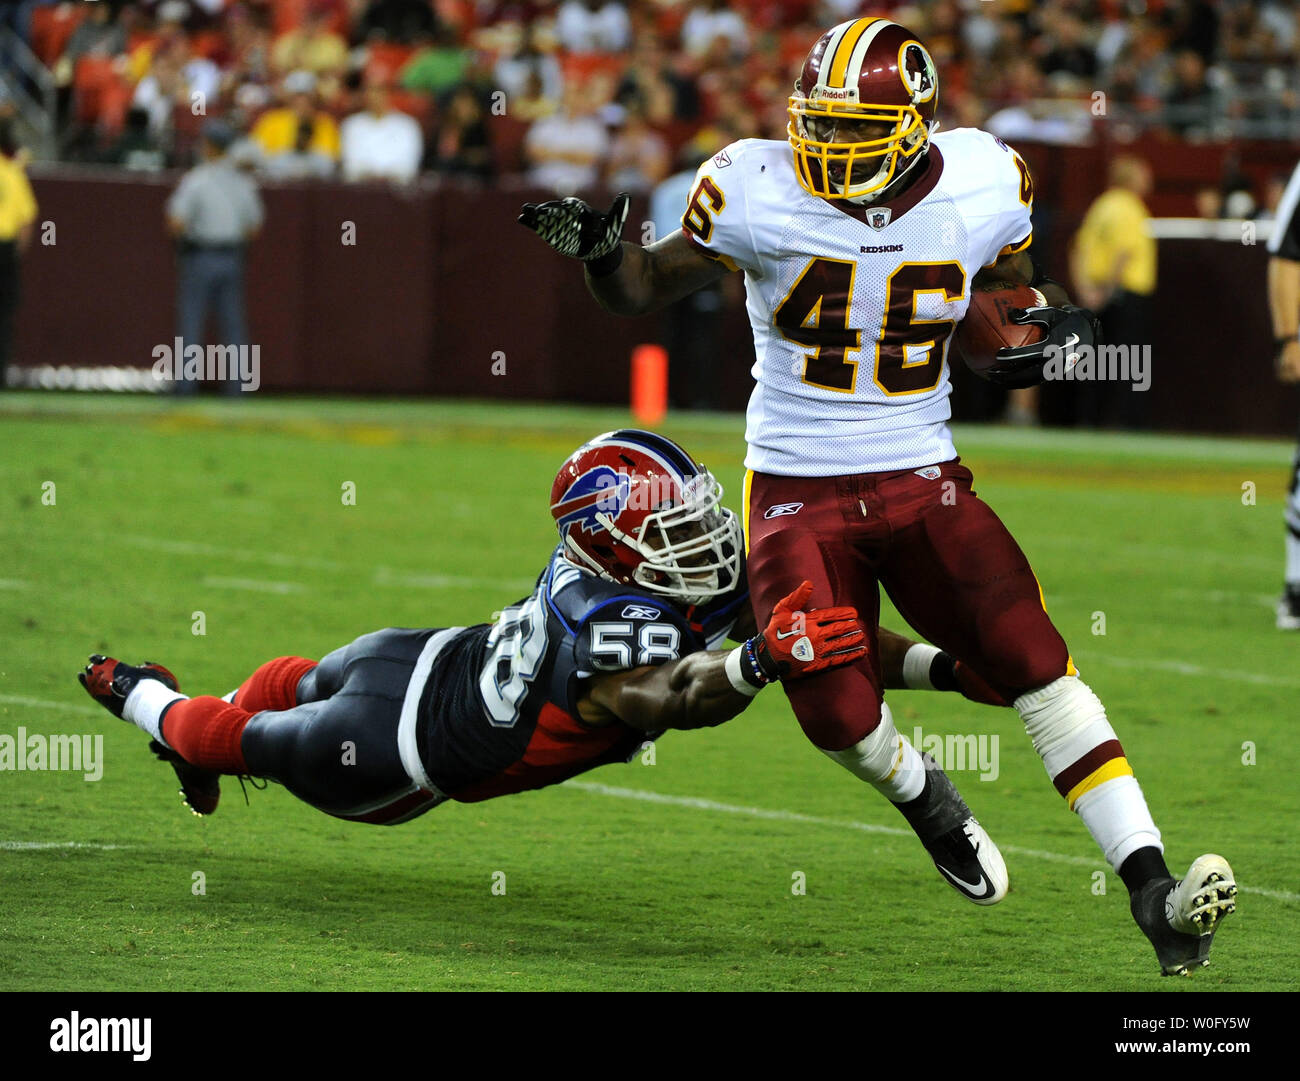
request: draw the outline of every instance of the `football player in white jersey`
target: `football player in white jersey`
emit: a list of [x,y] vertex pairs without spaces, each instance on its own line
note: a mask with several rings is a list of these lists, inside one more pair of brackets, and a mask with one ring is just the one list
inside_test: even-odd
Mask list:
[[[519,219],[559,252],[585,261],[587,287],[606,310],[631,316],[654,310],[730,272],[743,272],[755,347],[754,388],[747,415],[746,537],[752,600],[760,627],[778,600],[803,579],[812,581],[817,605],[854,605],[869,628],[878,622],[880,584],[919,634],[966,664],[1017,709],[1054,785],[1084,823],[1130,892],[1130,912],[1155,949],[1163,974],[1183,974],[1207,962],[1214,930],[1235,905],[1234,875],[1223,857],[1204,854],[1179,881],[1167,869],[1160,833],[1100,700],[1079,677],[1065,643],[1044,611],[1039,585],[1022,551],[991,509],[975,496],[949,432],[947,346],[977,284],[992,280],[1035,284],[1049,304],[1022,314],[1046,332],[1040,344],[1002,351],[989,377],[1008,386],[1034,385],[1055,347],[1096,342],[1096,320],[1048,279],[1036,280],[1031,258],[1033,184],[1024,160],[996,137],[974,128],[937,133],[938,74],[922,41],[888,18],[864,17],[840,23],[814,43],[789,100],[788,141],[744,139],[720,151],[700,168],[679,233],[646,247],[620,241],[628,203],[621,194],[605,216],[575,197],[525,207]],[[925,760],[893,724],[875,643],[862,661],[785,687],[800,726],[818,748],[901,807],[915,829],[937,797]],[[971,900],[997,900],[993,867],[978,881],[951,883]],[[965,839],[976,859],[987,838],[972,830]]]

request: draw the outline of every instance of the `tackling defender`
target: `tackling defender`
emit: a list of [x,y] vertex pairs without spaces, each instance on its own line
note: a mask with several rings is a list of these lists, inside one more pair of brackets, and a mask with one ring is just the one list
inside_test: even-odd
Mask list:
[[996,515],[973,492],[971,472],[958,460],[949,430],[947,343],[969,304],[972,285],[990,280],[1033,283],[1049,301],[1018,316],[1044,328],[1042,343],[1003,351],[989,377],[1010,387],[1038,384],[1053,348],[1095,344],[1096,320],[1054,282],[1036,278],[1029,255],[1033,185],[1026,163],[1004,142],[976,128],[935,134],[938,79],[931,55],[913,33],[884,17],[844,21],[820,37],[808,55],[788,103],[788,141],[741,139],[702,164],[679,233],[646,247],[619,241],[628,207],[622,194],[605,216],[576,198],[526,205],[519,219],[559,252],[585,261],[587,287],[606,310],[631,316],[654,310],[733,271],[743,271],[756,354],[747,424],[746,536],[753,607],[762,622],[795,583],[811,580],[816,603],[855,606],[873,642],[860,660],[784,687],[802,728],[816,747],[896,803],[916,798],[927,786],[922,757],[893,724],[874,638],[881,583],[915,630],[965,663],[1017,709],[1056,789],[1080,817],[1130,892],[1131,915],[1154,946],[1164,975],[1206,964],[1214,930],[1235,905],[1236,885],[1225,859],[1203,855],[1178,882],[1165,865],[1161,836],[1101,702],[1078,675],[1065,643],[1049,619],[1028,560]]
[[[93,698],[151,735],[154,753],[174,766],[187,804],[201,815],[217,809],[222,773],[277,780],[302,800],[335,817],[380,824],[404,823],[449,799],[468,803],[554,784],[605,763],[628,760],[666,730],[715,726],[739,714],[767,682],[796,680],[859,660],[866,653],[865,634],[852,607],[802,610],[812,587],[806,582],[776,604],[762,634],[755,634],[736,516],[721,506],[722,487],[675,443],[649,432],[626,430],[603,434],[580,448],[564,463],[551,489],[551,508],[561,538],[532,594],[504,611],[493,624],[435,630],[388,629],[369,634],[315,662],[292,656],[268,661],[227,698],[184,696],[169,670],[154,664],[132,666],[95,654],[79,678]],[[931,764],[932,782],[898,807],[948,880],[975,880],[982,870],[967,850],[968,835],[983,839],[985,862],[1002,860],[943,771]],[[962,691],[976,701],[997,701],[973,674],[936,649],[881,630],[891,685]],[[718,648],[727,637],[744,643],[729,652]],[[970,899],[987,904],[1001,898],[991,893]]]

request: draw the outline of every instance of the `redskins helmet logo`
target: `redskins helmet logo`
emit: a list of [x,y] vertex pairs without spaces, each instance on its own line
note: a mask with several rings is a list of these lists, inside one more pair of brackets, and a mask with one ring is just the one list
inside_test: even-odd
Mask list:
[[934,98],[937,91],[937,75],[933,61],[928,52],[919,42],[909,41],[903,45],[900,51],[898,70],[906,88],[910,94],[914,105],[928,102]]

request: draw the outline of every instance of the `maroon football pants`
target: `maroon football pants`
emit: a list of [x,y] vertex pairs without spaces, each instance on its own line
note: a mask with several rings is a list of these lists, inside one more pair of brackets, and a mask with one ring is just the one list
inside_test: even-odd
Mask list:
[[1074,671],[1064,642],[1045,612],[1038,583],[1023,552],[994,512],[973,493],[971,472],[956,459],[926,469],[820,478],[785,477],[754,473],[747,480],[746,536],[751,597],[759,628],[765,626],[776,603],[806,579],[814,584],[810,606],[852,605],[858,609],[869,638],[869,653],[855,664],[783,685],[808,739],[824,750],[841,750],[858,742],[878,725],[884,686],[876,635],[879,613],[879,585],[883,585],[902,616],[923,637],[971,667],[1009,701]]

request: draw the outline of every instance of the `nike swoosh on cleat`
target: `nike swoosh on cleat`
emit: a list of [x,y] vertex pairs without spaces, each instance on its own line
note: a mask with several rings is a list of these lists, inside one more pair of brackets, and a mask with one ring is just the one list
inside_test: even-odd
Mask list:
[[964,891],[970,896],[980,898],[991,896],[995,888],[985,875],[981,874],[979,879],[973,884],[965,881],[958,877],[941,865],[936,864],[939,870],[960,890]]

